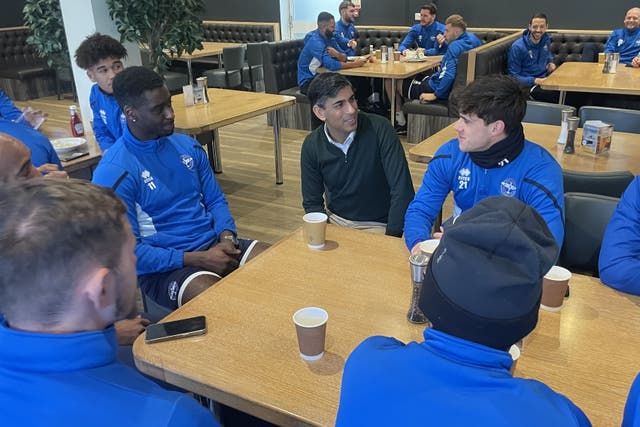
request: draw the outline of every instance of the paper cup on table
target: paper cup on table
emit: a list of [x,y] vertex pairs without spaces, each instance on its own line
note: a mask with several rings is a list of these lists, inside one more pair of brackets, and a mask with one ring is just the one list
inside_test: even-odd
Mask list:
[[309,248],[314,249],[322,249],[325,245],[326,227],[328,218],[326,214],[321,212],[311,212],[313,213],[308,213],[303,216],[304,225],[303,230],[304,238]]
[[553,266],[543,278],[543,283],[542,298],[540,308],[544,310],[556,312],[561,310],[568,287],[568,283],[572,275],[570,271],[562,267],[557,266]]
[[318,360],[323,357],[325,345],[326,330],[326,326],[328,319],[328,314],[324,309],[316,307],[305,307],[295,312],[293,316],[293,322],[295,323],[299,347],[300,355],[303,360],[310,361]]
[[420,243],[419,246],[420,249],[423,254],[430,258],[431,256],[435,251],[441,240],[437,239],[430,239]]

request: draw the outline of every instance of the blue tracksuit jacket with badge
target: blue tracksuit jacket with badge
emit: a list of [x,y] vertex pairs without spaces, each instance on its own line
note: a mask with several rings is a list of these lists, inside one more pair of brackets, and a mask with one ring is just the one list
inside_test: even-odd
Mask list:
[[469,50],[480,46],[482,43],[474,33],[464,32],[458,38],[448,45],[446,52],[441,62],[441,68],[439,72],[432,75],[428,82],[430,86],[434,91],[435,95],[440,99],[448,99],[451,90],[456,76],[457,64],[461,54]]
[[640,53],[640,28],[630,31],[625,28],[614,30],[608,39],[603,52],[610,53],[620,53],[620,58],[619,62],[625,64],[630,65],[634,57]]
[[206,154],[197,141],[188,136],[176,133],[156,140],[138,141],[125,126],[123,135],[106,153],[95,170],[93,180],[95,184],[113,188],[116,193],[125,203],[128,209],[127,215],[137,241],[136,250],[138,275],[174,270],[183,267],[183,252],[202,250],[210,246],[222,231],[229,230],[235,233],[236,228],[225,198],[212,172]]
[[[430,26],[423,26],[420,24],[413,25],[403,40],[399,47],[400,52],[404,52],[404,50],[412,48],[417,43],[418,47],[424,48],[425,50],[436,49],[438,48],[437,37],[438,34],[444,34],[446,27],[441,23],[435,20]],[[428,54],[440,54],[444,52],[430,52]]]
[[340,18],[335,24],[335,31],[334,35],[341,49],[349,56],[355,56],[355,50],[347,45],[348,41],[355,39],[356,35],[355,25],[352,23],[345,25]]
[[408,248],[413,248],[416,243],[429,239],[432,226],[449,192],[453,192],[454,216],[472,207],[479,201],[487,197],[500,195],[517,198],[536,209],[546,222],[559,245],[562,245],[564,234],[564,198],[561,168],[554,158],[541,146],[525,140],[523,151],[511,162],[500,168],[484,169],[474,164],[468,153],[460,151],[458,139],[454,138],[440,147],[429,164],[422,185],[407,210],[405,218],[405,241]]
[[308,81],[314,78],[319,67],[324,67],[331,71],[336,71],[342,69],[342,63],[329,55],[326,48],[332,47],[338,51],[344,53],[338,45],[338,40],[334,37],[328,39],[323,36],[318,29],[310,32],[305,36],[303,49],[298,59],[298,71],[297,78],[298,86],[301,87]]
[[94,84],[91,90],[90,97],[90,104],[93,114],[93,130],[97,141],[101,149],[105,151],[110,148],[123,133],[123,128],[126,127],[126,119],[117,102],[114,96],[106,94],[101,90],[97,84]]
[[529,87],[533,86],[536,78],[543,78],[548,76],[546,68],[548,63],[553,62],[553,56],[550,49],[551,40],[548,34],[544,34],[539,43],[535,44],[530,40],[530,30],[525,30],[521,38],[514,42],[509,50],[508,59],[508,71],[511,76],[515,78],[521,83]]

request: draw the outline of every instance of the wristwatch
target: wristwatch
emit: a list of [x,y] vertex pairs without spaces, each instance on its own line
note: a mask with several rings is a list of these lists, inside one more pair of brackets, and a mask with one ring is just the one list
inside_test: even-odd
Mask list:
[[224,239],[231,241],[235,247],[238,247],[239,243],[238,239],[237,238],[234,234],[228,234],[221,237]]

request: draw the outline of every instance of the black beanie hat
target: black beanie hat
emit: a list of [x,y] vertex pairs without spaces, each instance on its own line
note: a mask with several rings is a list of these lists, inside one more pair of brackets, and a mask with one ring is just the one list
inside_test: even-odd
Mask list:
[[432,323],[433,328],[457,337],[498,349],[505,350],[531,332],[537,323],[542,290],[542,278],[553,265],[557,257],[559,248],[545,222],[533,208],[514,198],[500,196],[484,199],[458,217],[446,228],[441,241],[431,258],[427,269],[419,302],[419,306]]

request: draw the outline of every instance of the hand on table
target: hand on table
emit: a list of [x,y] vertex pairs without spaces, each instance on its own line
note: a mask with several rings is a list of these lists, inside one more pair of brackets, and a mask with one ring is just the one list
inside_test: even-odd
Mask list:
[[419,99],[420,101],[427,102],[435,101],[437,98],[435,94],[431,93],[421,93]]
[[355,49],[357,47],[357,43],[356,40],[352,40],[354,39],[350,40],[347,44],[350,48]]
[[556,70],[557,67],[556,67],[555,63],[551,62],[547,64],[546,69],[548,73],[551,73]]
[[150,324],[150,320],[144,319],[139,315],[133,319],[125,319],[115,322],[114,326],[115,326],[117,337],[119,345],[131,345],[135,340],[146,328]]
[[632,67],[636,68],[640,67],[640,57],[638,56],[637,56],[633,58],[632,63],[631,62]]
[[536,85],[540,85],[547,79],[545,78],[535,78],[534,83]]

